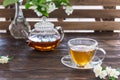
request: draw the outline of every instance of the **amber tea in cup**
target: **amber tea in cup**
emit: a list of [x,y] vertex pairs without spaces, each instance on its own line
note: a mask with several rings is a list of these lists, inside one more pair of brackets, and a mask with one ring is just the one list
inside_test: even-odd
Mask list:
[[[68,41],[69,50],[71,57],[71,58],[76,65],[79,66],[84,66],[90,63],[91,61],[94,57],[96,53],[96,50],[98,50],[102,51],[105,56],[106,51],[105,53],[104,49],[100,48],[98,48],[98,42],[96,40],[88,38],[75,38]],[[104,58],[103,56],[102,61]]]
[[70,49],[70,52],[72,57],[76,64],[81,65],[79,66],[83,66],[90,62],[92,58],[94,55],[95,50],[86,51],[78,50]]

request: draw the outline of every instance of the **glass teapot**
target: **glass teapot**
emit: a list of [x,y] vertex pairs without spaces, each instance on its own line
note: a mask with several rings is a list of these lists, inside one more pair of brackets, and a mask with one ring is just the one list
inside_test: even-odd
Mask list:
[[43,51],[47,51],[54,50],[62,40],[64,36],[64,32],[61,26],[55,27],[54,29],[54,24],[47,21],[46,22],[46,17],[43,17],[42,20],[42,22],[39,22],[34,25],[34,30],[33,28],[29,34],[24,31],[23,31],[25,34],[27,38],[27,45],[37,50]]

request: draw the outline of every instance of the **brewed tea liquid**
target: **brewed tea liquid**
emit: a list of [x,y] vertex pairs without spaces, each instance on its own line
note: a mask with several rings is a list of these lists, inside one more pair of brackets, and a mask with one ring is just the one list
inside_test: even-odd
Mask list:
[[53,50],[57,47],[60,42],[60,40],[58,36],[56,35],[52,36],[54,35],[49,36],[51,35],[44,35],[46,36],[40,35],[42,36],[38,35],[40,36],[35,35],[28,38],[30,39],[28,40],[27,41],[28,46],[29,46],[37,50],[44,51],[48,51]]
[[71,56],[74,62],[79,66],[84,66],[90,62],[94,55],[95,50],[87,50],[81,49],[77,48],[79,49],[70,49]]

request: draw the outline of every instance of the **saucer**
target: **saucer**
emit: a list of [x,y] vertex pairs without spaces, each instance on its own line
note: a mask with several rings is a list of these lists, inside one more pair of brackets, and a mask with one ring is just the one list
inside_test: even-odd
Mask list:
[[95,66],[97,65],[101,65],[102,63],[102,61],[100,60],[101,59],[96,56],[94,58],[91,62],[84,67],[77,66],[71,59],[70,55],[65,55],[67,56],[62,57],[61,61],[62,63],[63,64],[68,67],[75,69],[91,69]]

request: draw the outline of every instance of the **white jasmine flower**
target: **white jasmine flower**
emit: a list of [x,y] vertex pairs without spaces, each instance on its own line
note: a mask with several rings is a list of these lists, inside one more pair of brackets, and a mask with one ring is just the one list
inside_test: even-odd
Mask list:
[[64,11],[68,14],[66,15],[69,15],[73,13],[73,8],[71,6],[67,6],[62,8],[66,10]]
[[29,9],[35,10],[37,7],[38,6],[31,6]]
[[52,2],[48,4],[48,7],[47,12],[50,13],[56,9],[57,9],[55,5],[56,4]]
[[95,76],[100,78],[101,79],[105,79],[106,75],[108,77],[118,78],[118,77],[120,74],[120,72],[115,69],[110,68],[112,67],[107,67],[103,70],[101,66],[99,65],[98,65],[94,67],[93,71],[95,74]]
[[107,74],[106,70],[102,70],[104,71],[101,71],[99,75],[100,79],[106,79],[104,78],[108,75]]
[[105,78],[107,75],[107,71],[106,70],[102,70],[102,69],[101,65],[98,65],[94,67],[93,72],[94,72],[96,77],[100,77],[100,79],[105,79]]
[[19,0],[19,2],[23,2],[23,0]]
[[8,56],[1,56],[0,59],[0,63],[5,64],[3,63],[8,63],[8,59],[9,60]]
[[118,77],[120,74],[120,72],[115,69],[113,69],[110,67],[106,67],[107,74],[112,77],[118,78]]
[[110,67],[106,67],[106,72],[107,70],[108,76],[111,72],[112,68]]
[[42,13],[40,12],[36,9],[34,11],[38,16],[42,16]]
[[66,5],[66,3],[62,2],[61,5]]
[[43,8],[41,8],[42,11],[46,11],[45,10],[44,6]]
[[111,71],[110,76],[117,78],[118,78],[118,77],[120,74],[120,72],[115,69],[112,69],[112,73]]
[[34,3],[30,2],[28,3],[32,5]]
[[46,2],[49,2],[53,0],[51,0],[46,0]]
[[100,73],[101,75],[102,67],[99,65],[98,65],[94,67],[93,72],[94,72],[96,77],[99,77]]

